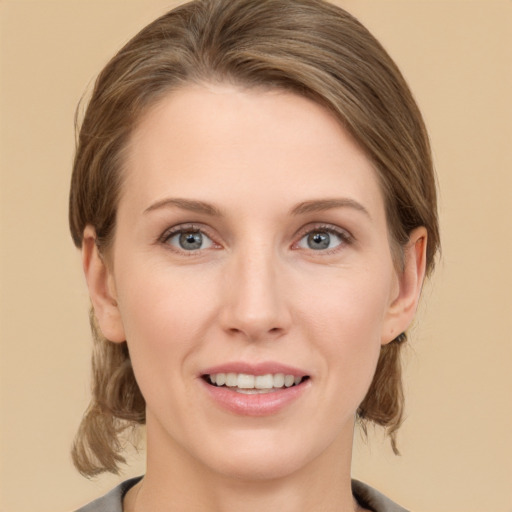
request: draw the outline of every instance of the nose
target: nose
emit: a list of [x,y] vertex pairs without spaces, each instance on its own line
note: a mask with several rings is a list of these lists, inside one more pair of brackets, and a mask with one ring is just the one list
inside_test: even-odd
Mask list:
[[225,282],[220,319],[223,329],[231,335],[240,336],[249,341],[259,341],[272,340],[280,337],[290,329],[291,317],[288,305],[288,296],[284,280],[284,276],[277,257],[273,255],[271,249],[262,249],[256,252],[248,250],[233,257],[229,264],[229,268],[224,275]]

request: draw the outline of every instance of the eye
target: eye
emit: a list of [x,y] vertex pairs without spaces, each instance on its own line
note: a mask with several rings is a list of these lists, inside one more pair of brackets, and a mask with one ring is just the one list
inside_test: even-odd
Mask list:
[[204,233],[199,230],[193,229],[183,229],[169,234],[165,237],[164,242],[182,251],[193,251],[202,250],[210,248],[214,245],[212,240]]
[[308,249],[316,251],[323,251],[335,249],[341,245],[350,241],[350,237],[347,233],[330,228],[317,228],[306,233],[300,240],[297,245],[298,248],[304,249]]

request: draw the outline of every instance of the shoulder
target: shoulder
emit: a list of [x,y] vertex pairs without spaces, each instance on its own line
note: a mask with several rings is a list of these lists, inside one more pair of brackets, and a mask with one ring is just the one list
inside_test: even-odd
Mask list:
[[112,490],[107,494],[82,507],[74,512],[122,512],[123,508],[122,504],[123,498],[127,491],[139,481],[143,477],[138,477],[123,482]]
[[352,491],[354,496],[360,505],[374,512],[407,512],[407,510],[398,505],[382,494],[368,485],[356,480],[352,480]]

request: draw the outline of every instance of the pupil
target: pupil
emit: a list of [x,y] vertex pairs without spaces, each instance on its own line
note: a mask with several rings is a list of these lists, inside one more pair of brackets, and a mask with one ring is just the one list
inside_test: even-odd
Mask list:
[[201,233],[197,232],[190,232],[186,233],[182,233],[180,236],[179,241],[181,247],[186,250],[191,250],[200,249],[202,244],[202,237]]
[[329,247],[330,243],[330,235],[325,232],[318,232],[308,235],[308,245],[311,249],[318,250],[325,249]]

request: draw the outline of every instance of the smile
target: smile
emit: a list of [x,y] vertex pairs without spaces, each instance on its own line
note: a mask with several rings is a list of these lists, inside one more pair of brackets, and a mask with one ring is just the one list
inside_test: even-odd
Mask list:
[[236,392],[246,394],[261,394],[274,392],[283,388],[289,388],[299,384],[308,377],[295,376],[290,374],[278,373],[273,374],[255,375],[244,373],[214,373],[205,375],[205,380],[214,386],[228,388]]
[[238,416],[258,417],[275,415],[291,407],[295,403],[302,403],[301,397],[308,396],[312,386],[313,375],[303,369],[272,361],[253,363],[241,361],[233,361],[203,369],[199,376],[199,380],[205,393],[213,402],[215,406]]

